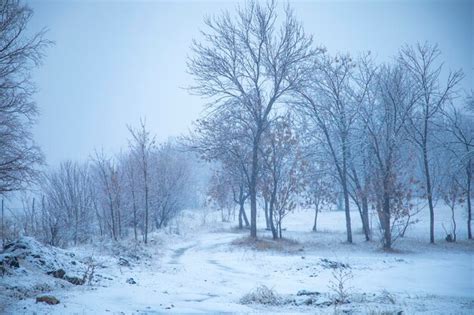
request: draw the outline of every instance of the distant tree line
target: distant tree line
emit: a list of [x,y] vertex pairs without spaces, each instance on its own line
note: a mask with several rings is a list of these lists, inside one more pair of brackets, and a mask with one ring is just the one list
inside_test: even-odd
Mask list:
[[[177,142],[172,140],[159,144],[146,128],[143,120],[137,128],[129,127],[130,136],[128,149],[115,156],[109,156],[101,151],[95,152],[89,160],[84,162],[66,161],[55,167],[44,168],[44,160],[40,150],[34,143],[31,130],[38,113],[36,104],[33,100],[35,88],[30,78],[30,71],[40,64],[45,48],[52,43],[45,39],[45,30],[29,35],[25,32],[32,15],[32,9],[18,1],[1,1],[0,8],[0,194],[2,198],[1,220],[2,242],[22,235],[31,235],[48,244],[59,246],[84,243],[99,238],[110,238],[116,241],[128,237],[147,243],[150,232],[167,226],[184,208],[200,204],[198,182],[195,175],[200,166],[193,153],[185,152]],[[21,195],[22,206],[12,211],[7,205],[12,194]]]
[[116,156],[110,157],[101,152],[96,152],[90,160],[82,163],[69,161],[63,162],[56,168],[51,168],[42,175],[35,193],[24,194],[22,210],[15,212],[16,220],[10,225],[12,237],[19,234],[31,235],[48,244],[59,246],[73,245],[90,242],[99,239],[111,239],[116,241],[126,238],[132,238],[137,241],[148,243],[148,236],[150,232],[166,227],[174,220],[185,207],[193,207],[199,202],[197,182],[192,168],[199,167],[195,158],[189,153],[183,152],[179,145],[169,141],[158,146],[143,125],[137,129],[131,129],[130,149]]

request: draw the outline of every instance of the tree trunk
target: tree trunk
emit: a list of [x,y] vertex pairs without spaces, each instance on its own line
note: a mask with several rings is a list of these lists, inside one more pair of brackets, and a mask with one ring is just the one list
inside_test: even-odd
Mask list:
[[36,218],[35,207],[35,199],[33,196],[32,203],[32,213],[31,217],[32,223],[31,221],[32,228],[32,232],[35,233],[36,233],[36,221],[35,216]]
[[269,230],[270,228],[269,216],[268,205],[268,201],[266,197],[264,197],[264,205],[265,215],[266,225],[266,229]]
[[144,243],[147,244],[148,240],[148,229],[149,213],[148,196],[148,192],[147,171],[147,165],[144,161],[144,174],[145,194],[145,218],[144,237]]
[[390,220],[391,220],[390,215],[390,200],[387,194],[384,194],[384,200],[382,212],[383,212],[383,222],[384,242],[383,246],[385,250],[390,250],[392,245],[391,227]]
[[319,208],[316,204],[315,210],[314,223],[312,230],[315,232],[317,231],[317,223]]
[[240,206],[238,218],[238,227],[239,229],[243,229],[243,206],[240,202]]
[[120,240],[122,236],[121,219],[121,215],[120,208],[121,207],[117,206],[117,225],[118,229],[117,234],[118,232],[118,237]]
[[455,217],[454,204],[453,207],[451,209],[452,215],[451,219],[452,219],[453,228],[452,233],[453,231],[453,240],[455,243],[457,238],[456,231],[457,227]]
[[244,197],[244,189],[241,184],[239,188],[239,213],[238,217],[239,219],[239,229],[242,229],[243,227],[243,221],[245,221],[245,226],[247,227],[249,226],[249,222],[244,209],[245,201],[246,197]]
[[134,192],[132,195],[133,201],[133,219],[134,237],[134,238],[136,242],[138,238],[137,233],[137,210],[135,198]]
[[352,243],[352,238],[351,221],[350,212],[349,193],[347,185],[347,150],[345,140],[343,140],[343,145],[342,149],[343,153],[343,161],[342,178],[342,182],[344,198],[345,215],[346,221],[347,241],[348,243]]
[[2,234],[2,249],[5,245],[5,241],[4,224],[4,200],[2,197],[1,206],[1,218]]
[[432,195],[431,179],[430,175],[428,159],[426,143],[426,141],[423,146],[423,159],[425,172],[426,188],[428,202],[430,214],[430,243],[434,243],[435,242],[434,237],[434,209]]
[[[366,241],[370,241],[370,229],[368,217],[368,198],[366,192],[362,193],[363,189],[356,171],[353,167],[351,170],[353,174],[353,180],[357,190],[353,197],[354,202],[356,202],[360,215],[364,234]],[[358,199],[358,194],[361,194],[360,201]]]
[[368,200],[367,196],[364,195],[362,198],[362,220],[363,228],[366,240],[366,241],[370,241],[370,235],[369,216],[369,211]]
[[351,221],[350,214],[349,195],[347,190],[347,186],[348,185],[344,184],[344,193],[345,213],[346,223],[347,237],[347,241],[348,243],[352,243],[353,242],[352,240]]
[[277,230],[274,223],[274,217],[273,213],[274,209],[274,203],[275,197],[274,199],[274,195],[272,192],[272,196],[270,200],[269,211],[270,228],[272,233],[272,238],[277,240],[278,236]]
[[116,235],[115,219],[113,206],[111,202],[110,207],[111,221],[112,225],[111,228],[112,236],[115,241],[117,240]]
[[259,134],[257,134],[253,144],[252,165],[251,177],[250,182],[249,188],[250,198],[251,214],[250,223],[250,236],[253,238],[257,238],[257,192],[256,185],[257,187],[258,165],[258,154],[259,138]]
[[281,212],[279,212],[278,231],[279,229],[279,238],[282,239],[282,219]]
[[[371,229],[369,221],[369,210],[368,193],[366,188],[364,191],[362,198],[363,225],[364,231],[364,232],[366,239],[366,241],[370,241],[371,237]],[[371,181],[368,177],[367,166],[367,159],[365,155],[364,156],[363,161],[363,165],[364,187],[367,188],[367,183]]]
[[278,232],[276,227],[275,226],[274,219],[272,216],[270,219],[270,228],[272,233],[272,237],[274,240],[278,239]]
[[468,166],[466,170],[467,174],[467,208],[468,212],[467,221],[467,225],[468,239],[472,239],[471,224],[472,215],[471,208],[471,183],[472,177],[471,166],[471,162],[469,159],[468,164],[469,162]]
[[148,221],[149,217],[148,200],[148,189],[146,186],[145,191],[145,216],[144,239],[144,243],[147,244],[148,240]]
[[79,213],[78,209],[75,209],[75,224],[74,241],[74,245],[77,245],[78,235],[78,230],[79,222],[78,211]]

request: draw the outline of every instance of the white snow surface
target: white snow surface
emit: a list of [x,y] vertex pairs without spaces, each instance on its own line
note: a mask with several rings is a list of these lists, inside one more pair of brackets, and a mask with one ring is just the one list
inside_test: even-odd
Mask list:
[[[42,290],[60,299],[60,305],[49,305],[35,302],[36,291],[18,300],[12,298],[4,303],[3,314],[144,314],[179,313],[304,313],[338,314],[345,312],[360,314],[396,314],[401,311],[405,314],[474,314],[474,241],[466,241],[465,217],[460,213],[458,220],[458,243],[445,242],[441,223],[449,224],[449,211],[438,212],[437,221],[437,242],[433,245],[428,242],[428,224],[426,210],[419,214],[419,222],[411,226],[406,236],[395,243],[393,252],[383,252],[377,239],[366,243],[363,237],[357,212],[352,212],[354,244],[345,244],[345,224],[343,212],[331,211],[319,213],[319,232],[312,232],[313,211],[299,210],[285,218],[283,235],[286,241],[277,243],[270,240],[270,233],[262,229],[257,232],[264,243],[252,246],[247,240],[248,230],[240,231],[235,228],[236,222],[220,222],[220,212],[186,211],[179,220],[179,224],[151,236],[151,242],[145,249],[135,250],[139,260],[130,259],[123,251],[128,245],[93,245],[67,249],[79,257],[94,256],[104,267],[96,272],[102,277],[101,281],[81,286],[58,284],[61,280],[37,273],[30,273],[27,277],[16,274],[0,277],[0,285],[13,282],[47,283],[51,290]],[[301,303],[287,303],[280,305],[242,304],[239,299],[259,286],[264,285],[287,300],[303,301],[295,295],[302,290],[321,292],[321,299],[331,301],[334,295],[329,286],[334,271],[326,261],[347,264],[354,278],[349,282],[351,303],[338,305],[305,305]],[[117,259],[122,256],[130,260],[131,266],[120,266]],[[264,225],[263,218],[259,217],[260,228]],[[132,277],[137,284],[126,283]],[[373,228],[377,225],[373,217]],[[122,250],[110,250],[117,247]]]

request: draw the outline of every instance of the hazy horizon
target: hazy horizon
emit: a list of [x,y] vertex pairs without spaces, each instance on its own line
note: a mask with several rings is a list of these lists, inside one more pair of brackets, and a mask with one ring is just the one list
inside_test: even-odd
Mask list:
[[[137,125],[141,117],[146,117],[149,128],[161,141],[187,132],[193,120],[198,118],[205,100],[189,94],[185,87],[193,82],[186,72],[186,59],[192,39],[198,37],[205,16],[236,7],[236,2],[225,1],[129,2],[100,1],[93,2],[28,1],[35,13],[30,26],[31,31],[48,28],[47,38],[56,43],[47,49],[42,66],[32,75],[39,91],[34,97],[38,104],[40,115],[34,131],[36,141],[43,151],[50,166],[67,159],[84,160],[97,148],[112,154],[127,146],[128,133],[126,125]],[[465,90],[473,87],[473,1],[320,1],[314,2],[290,1],[297,17],[303,23],[306,32],[313,35],[316,44],[326,46],[330,52],[347,52],[355,54],[368,50],[372,51],[380,62],[385,61],[396,54],[401,45],[427,41],[439,44],[446,69],[463,68],[466,76],[462,85]]]

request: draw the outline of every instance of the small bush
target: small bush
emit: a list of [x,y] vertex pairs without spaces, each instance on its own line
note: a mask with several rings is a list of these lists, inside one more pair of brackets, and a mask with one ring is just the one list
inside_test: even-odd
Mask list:
[[395,296],[385,289],[383,289],[379,297],[380,302],[386,304],[396,304],[396,301]]
[[240,304],[254,304],[275,305],[281,305],[283,300],[281,296],[277,294],[274,290],[270,289],[264,285],[261,285],[249,293],[245,294],[240,300]]
[[332,275],[333,279],[330,281],[329,288],[334,294],[334,304],[342,304],[349,303],[349,298],[351,294],[352,287],[349,286],[349,282],[352,280],[353,276],[351,269],[347,268],[338,268],[333,270]]

